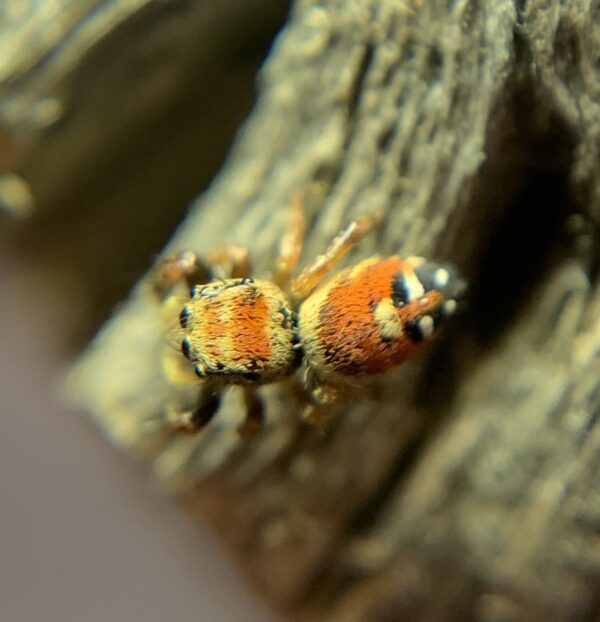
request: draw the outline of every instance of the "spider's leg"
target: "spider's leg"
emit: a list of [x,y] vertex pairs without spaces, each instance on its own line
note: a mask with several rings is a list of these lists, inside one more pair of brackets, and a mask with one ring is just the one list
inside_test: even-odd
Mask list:
[[217,248],[203,259],[193,251],[187,250],[180,251],[168,257],[157,265],[152,274],[151,282],[155,295],[161,300],[165,300],[173,289],[178,285],[183,284],[189,290],[193,285],[207,283],[217,276],[224,276],[232,278],[242,278],[249,277],[251,272],[251,263],[248,248],[237,244],[230,243]]
[[202,283],[210,281],[212,277],[212,271],[211,266],[200,258],[194,251],[188,250],[182,250],[168,257],[159,263],[155,268],[151,277],[151,285],[156,296],[161,300],[165,300],[174,288],[180,284],[185,284],[188,289],[195,283]]
[[312,368],[307,367],[302,376],[302,385],[299,394],[301,396],[302,408],[302,419],[313,426],[323,426],[329,421],[335,412],[335,407],[340,404],[346,401],[346,394],[343,387],[339,387],[324,381],[316,374]]
[[228,243],[216,249],[208,254],[206,258],[209,265],[214,266],[221,266],[225,268],[227,278],[249,278],[252,273],[252,264],[250,254],[247,247],[236,243]]
[[276,262],[276,267],[274,277],[274,282],[280,287],[285,290],[289,284],[291,276],[297,265],[301,252],[303,244],[305,231],[305,215],[302,194],[298,192],[293,195],[290,207],[291,211],[290,219],[288,227],[280,243],[278,256]]
[[244,399],[246,411],[245,420],[238,428],[238,433],[243,437],[253,437],[261,431],[264,420],[264,404],[254,388],[244,387]]
[[212,418],[216,413],[220,405],[222,389],[208,382],[202,382],[196,402],[191,408],[183,409],[180,406],[170,405],[167,411],[167,420],[170,425],[177,430],[190,433],[195,433],[201,430]]
[[354,244],[360,240],[373,226],[379,219],[379,214],[361,217],[353,221],[332,240],[323,255],[319,255],[294,278],[290,286],[290,293],[295,300],[300,301],[308,297],[322,279],[330,273],[344,256],[350,251]]
[[371,391],[367,386],[344,384],[335,384],[322,379],[312,368],[308,367],[304,374],[299,392],[302,408],[302,419],[311,425],[318,426],[323,426],[337,413],[341,405],[354,403],[374,398]]

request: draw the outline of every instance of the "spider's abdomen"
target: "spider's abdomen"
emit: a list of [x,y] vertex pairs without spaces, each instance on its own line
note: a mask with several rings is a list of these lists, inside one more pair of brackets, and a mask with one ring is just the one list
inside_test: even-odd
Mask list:
[[311,295],[300,307],[298,323],[299,336],[308,365],[322,378],[333,380],[381,373],[405,361],[435,337],[443,320],[455,311],[457,298],[464,291],[464,283],[450,268],[415,257],[404,260],[394,256],[387,258],[370,258],[341,272]]
[[274,284],[264,280],[242,279],[227,279],[196,286],[192,289],[191,298],[181,312],[180,322],[185,334],[181,346],[183,354],[194,363],[197,375],[201,377],[209,377],[230,384],[268,383],[291,375],[297,364],[294,314],[283,292]]

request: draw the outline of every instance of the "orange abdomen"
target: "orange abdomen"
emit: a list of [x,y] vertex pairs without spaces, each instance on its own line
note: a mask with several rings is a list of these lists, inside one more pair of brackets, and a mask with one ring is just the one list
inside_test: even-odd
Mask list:
[[428,319],[444,302],[443,292],[425,286],[417,276],[415,260],[404,260],[394,256],[387,258],[370,258],[340,273],[310,296],[302,305],[299,312],[299,336],[308,363],[321,378],[350,377],[363,376],[383,372],[404,362],[433,337],[434,318]]

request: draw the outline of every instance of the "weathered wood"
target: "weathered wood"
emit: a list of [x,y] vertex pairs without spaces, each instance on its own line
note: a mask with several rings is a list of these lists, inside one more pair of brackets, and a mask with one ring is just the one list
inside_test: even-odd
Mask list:
[[249,443],[237,440],[234,426],[241,415],[239,396],[231,391],[217,420],[198,438],[173,436],[160,418],[169,393],[158,366],[163,329],[157,307],[141,284],[89,349],[71,377],[72,391],[118,445],[149,460],[162,483],[183,495],[192,510],[210,518],[271,602],[289,615],[310,620],[580,620],[598,617],[600,499],[596,483],[599,467],[600,292],[597,285],[600,116],[597,8],[586,2],[529,1],[524,7],[507,1],[402,3],[395,0],[299,1],[263,72],[258,103],[220,176],[184,222],[168,248],[209,249],[225,238],[249,244],[259,273],[267,274],[287,218],[285,207],[297,188],[313,187],[309,208],[313,223],[304,259],[319,251],[332,233],[353,216],[382,208],[385,224],[358,248],[354,257],[379,252],[421,253],[451,259],[471,279],[469,311],[440,346],[381,381],[380,400],[351,407],[324,434],[299,424],[291,391],[284,386],[266,388],[269,424],[264,434]]

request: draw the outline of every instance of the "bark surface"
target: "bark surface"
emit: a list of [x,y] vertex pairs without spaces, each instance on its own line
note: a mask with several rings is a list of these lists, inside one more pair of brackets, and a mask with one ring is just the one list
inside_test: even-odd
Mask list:
[[234,431],[242,412],[239,396],[232,390],[214,424],[196,438],[174,436],[161,421],[171,391],[161,375],[160,356],[164,334],[159,309],[140,284],[92,344],[71,376],[72,391],[116,444],[148,461],[163,484],[180,494],[192,511],[210,519],[271,603],[290,618],[341,622],[398,620],[563,621],[594,619],[598,616],[600,501],[597,482],[600,470],[600,302],[597,229],[600,218],[600,6],[581,0],[406,2],[395,0],[299,0],[261,73],[259,98],[221,173],[181,226],[167,249],[210,249],[226,239],[249,245],[258,275],[268,275],[287,220],[289,199],[298,188],[311,188],[308,210],[311,224],[303,261],[317,254],[339,227],[354,217],[378,209],[386,213],[383,225],[357,247],[350,260],[378,253],[422,254],[453,261],[472,283],[468,309],[437,347],[383,379],[379,400],[349,407],[325,433],[303,426],[289,386],[265,387],[269,425],[257,440],[241,442]]

